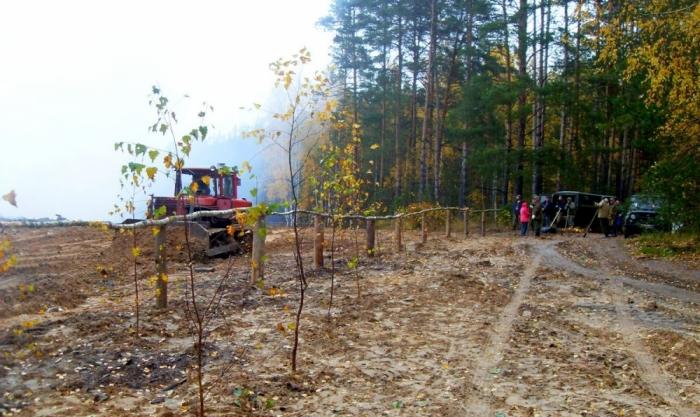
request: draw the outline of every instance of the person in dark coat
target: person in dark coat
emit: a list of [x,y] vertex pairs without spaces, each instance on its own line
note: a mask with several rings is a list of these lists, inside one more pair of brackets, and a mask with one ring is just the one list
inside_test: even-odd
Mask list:
[[551,222],[554,218],[556,211],[555,205],[553,201],[550,201],[549,197],[545,196],[541,198],[542,200],[543,226],[545,227],[549,226]]
[[539,196],[534,196],[532,204],[532,228],[535,233],[535,236],[539,237],[541,232],[542,223],[543,217],[542,205]]

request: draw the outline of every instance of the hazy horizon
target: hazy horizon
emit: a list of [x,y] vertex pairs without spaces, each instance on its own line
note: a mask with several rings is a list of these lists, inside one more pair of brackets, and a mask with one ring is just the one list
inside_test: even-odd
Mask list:
[[[241,129],[256,127],[260,122],[252,112],[240,111],[239,107],[267,101],[272,93],[273,79],[267,65],[278,57],[291,55],[304,46],[311,50],[314,68],[325,67],[329,62],[328,51],[332,36],[316,26],[316,22],[328,12],[329,0],[306,1],[302,10],[296,2],[266,0],[252,3],[225,2],[184,3],[168,1],[103,3],[84,1],[50,2],[32,1],[3,4],[0,9],[6,21],[0,28],[0,37],[11,41],[0,44],[4,64],[0,69],[0,113],[4,116],[0,128],[3,152],[0,163],[0,195],[15,189],[18,207],[0,203],[0,217],[53,217],[58,214],[71,219],[107,219],[119,192],[119,167],[127,160],[126,155],[114,151],[113,142],[126,141],[167,146],[165,137],[147,132],[147,126],[154,121],[154,110],[147,105],[151,86],[157,84],[171,100],[182,119],[181,129],[189,128],[185,115],[195,113],[203,100],[215,107],[207,119],[214,126],[206,143],[195,146],[189,162],[194,165],[209,165],[221,162],[234,165],[256,158],[261,147],[252,141],[239,139]],[[172,193],[172,183],[161,181],[152,190],[156,193]],[[255,186],[244,179],[243,196]],[[263,161],[252,160],[254,172],[261,169]]]

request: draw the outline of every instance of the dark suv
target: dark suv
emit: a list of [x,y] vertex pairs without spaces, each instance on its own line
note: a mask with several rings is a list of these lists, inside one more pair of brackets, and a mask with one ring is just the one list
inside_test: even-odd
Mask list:
[[662,230],[661,224],[659,220],[658,211],[660,203],[658,198],[648,196],[634,195],[630,198],[629,207],[624,217],[623,230],[625,238],[645,232],[658,230]]

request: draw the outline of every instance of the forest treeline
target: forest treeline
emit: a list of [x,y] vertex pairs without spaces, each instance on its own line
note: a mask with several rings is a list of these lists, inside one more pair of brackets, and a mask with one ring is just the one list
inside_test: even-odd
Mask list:
[[527,196],[565,189],[609,194],[624,198],[638,192],[665,196],[669,212],[687,225],[697,225],[700,206],[697,165],[700,139],[700,5],[698,1],[674,0],[605,1],[599,0],[335,0],[321,24],[334,34],[333,55],[336,81],[341,87],[340,110],[354,127],[331,133],[331,141],[340,146],[350,145],[358,171],[365,177],[369,202],[380,202],[389,209],[420,201],[443,205],[500,206],[512,200],[515,193]]

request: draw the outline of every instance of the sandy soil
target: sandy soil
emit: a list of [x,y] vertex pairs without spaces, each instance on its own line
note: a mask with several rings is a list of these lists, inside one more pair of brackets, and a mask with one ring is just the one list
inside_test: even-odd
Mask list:
[[[434,232],[426,245],[417,244],[418,236],[407,232],[405,252],[393,254],[390,233],[379,233],[379,257],[361,259],[357,269],[349,269],[346,261],[356,254],[355,240],[364,241],[364,234],[339,236],[334,300],[329,319],[330,258],[323,270],[311,270],[302,324],[298,375],[289,374],[293,319],[298,295],[289,231],[272,231],[268,237],[269,259],[263,288],[248,285],[248,261],[244,256],[196,262],[197,289],[203,299],[221,284],[224,296],[210,325],[205,348],[208,415],[327,416],[695,416],[700,414],[700,297],[697,270],[676,263],[643,262],[629,256],[619,240],[574,235],[523,239],[508,235],[445,239]],[[148,234],[137,239],[146,252],[137,265],[141,298],[140,337],[135,333],[134,288],[129,238],[88,228],[9,230],[19,257],[18,266],[0,279],[0,414],[28,416],[194,415],[195,408],[194,349],[183,296],[188,273],[182,248],[175,239],[170,241],[169,310],[154,309]],[[304,250],[311,269],[310,233],[306,230]],[[221,280],[230,267],[231,278]]]

